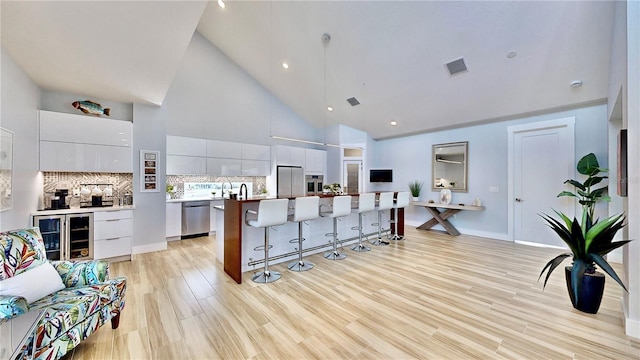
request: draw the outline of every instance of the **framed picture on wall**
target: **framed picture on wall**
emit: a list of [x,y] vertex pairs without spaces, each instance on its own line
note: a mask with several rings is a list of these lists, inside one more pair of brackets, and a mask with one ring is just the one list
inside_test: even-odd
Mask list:
[[157,151],[141,150],[140,155],[140,192],[159,192],[158,179],[156,175],[158,174],[158,168],[159,152]]

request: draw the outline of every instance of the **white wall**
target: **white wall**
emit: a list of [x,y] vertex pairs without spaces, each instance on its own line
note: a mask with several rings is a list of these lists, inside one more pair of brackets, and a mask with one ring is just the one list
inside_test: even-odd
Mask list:
[[[480,212],[461,212],[456,215],[455,225],[462,233],[499,239],[506,239],[508,231],[507,166],[507,130],[508,126],[575,116],[576,120],[575,132],[576,142],[576,160],[591,151],[597,155],[603,166],[607,166],[607,128],[606,105],[597,105],[583,108],[489,124],[411,136],[402,138],[377,141],[374,147],[374,154],[370,167],[375,168],[390,168],[394,170],[394,183],[382,184],[369,184],[371,190],[384,190],[407,191],[409,182],[416,180],[425,182],[420,198],[424,201],[438,199],[439,191],[432,191],[430,186],[432,173],[431,162],[431,148],[433,144],[465,141],[469,141],[468,192],[453,192],[453,203],[471,204],[477,196],[482,200],[485,210]],[[425,209],[411,206],[405,210],[405,221],[411,225],[419,225],[430,218]],[[496,193],[489,192],[489,187],[497,187],[500,191]],[[549,191],[561,192],[563,184],[558,184],[558,189]]]
[[[166,217],[166,200],[164,188],[166,181],[165,171],[166,167],[166,120],[164,108],[145,105],[134,104],[133,109],[134,121],[133,125],[134,135],[133,144],[134,182],[133,186],[135,203],[133,231],[133,253],[141,253],[166,249],[165,221]],[[158,170],[157,178],[160,188],[158,192],[140,192],[140,177],[145,175],[140,173],[140,150],[159,151]]]
[[92,97],[88,98],[83,95],[78,95],[53,91],[42,90],[40,109],[45,110],[63,113],[67,113],[81,115],[85,115],[79,110],[74,108],[71,104],[75,101],[90,100],[99,104],[104,108],[110,108],[110,116],[106,118],[129,121],[133,121],[133,104],[129,103],[121,103]]
[[41,199],[43,183],[42,177],[38,170],[39,162],[37,133],[38,115],[37,111],[40,105],[40,89],[17,65],[2,47],[1,52],[1,109],[0,126],[14,132],[13,151],[13,183],[12,187],[13,203],[13,208],[0,213],[0,230],[7,230],[25,227],[30,225],[30,214],[36,210]]
[[324,140],[318,136],[323,134],[302,119],[196,31],[163,103],[167,118],[167,135],[186,136],[269,145],[277,143],[294,146],[301,145],[275,141],[269,137],[275,135],[317,141]]

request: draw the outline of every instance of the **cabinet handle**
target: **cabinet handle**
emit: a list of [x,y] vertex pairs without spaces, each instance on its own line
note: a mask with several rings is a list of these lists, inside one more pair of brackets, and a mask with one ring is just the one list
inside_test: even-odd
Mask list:
[[106,241],[111,241],[121,239],[117,237],[113,237],[115,238],[108,238],[104,240]]
[[108,220],[105,221],[109,222],[113,222],[120,221],[120,219],[112,219]]

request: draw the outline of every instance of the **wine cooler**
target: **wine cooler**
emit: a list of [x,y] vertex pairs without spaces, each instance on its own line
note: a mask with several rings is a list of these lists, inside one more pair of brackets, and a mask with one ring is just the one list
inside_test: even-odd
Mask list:
[[47,216],[34,216],[34,226],[39,226],[43,239],[48,260],[84,260],[93,258],[93,213],[83,213],[81,214],[55,215]]

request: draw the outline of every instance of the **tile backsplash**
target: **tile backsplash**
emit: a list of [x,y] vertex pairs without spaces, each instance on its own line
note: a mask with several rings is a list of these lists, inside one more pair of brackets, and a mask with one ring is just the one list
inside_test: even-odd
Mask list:
[[[46,204],[48,198],[47,194],[53,194],[58,189],[69,189],[69,195],[67,199],[67,204],[72,208],[80,206],[81,196],[71,196],[74,189],[80,189],[83,184],[95,184],[104,185],[111,184],[113,190],[112,199],[118,199],[127,193],[133,194],[133,173],[116,173],[64,172],[43,172],[44,182],[43,192],[44,192],[43,200]],[[48,207],[43,204],[42,208]]]
[[247,176],[243,177],[239,176],[223,176],[201,175],[166,175],[166,184],[174,185],[174,192],[170,197],[178,199],[184,197],[184,183],[220,183],[224,182],[239,183],[253,183],[252,187],[253,195],[258,195],[262,189],[266,189],[266,176]]

